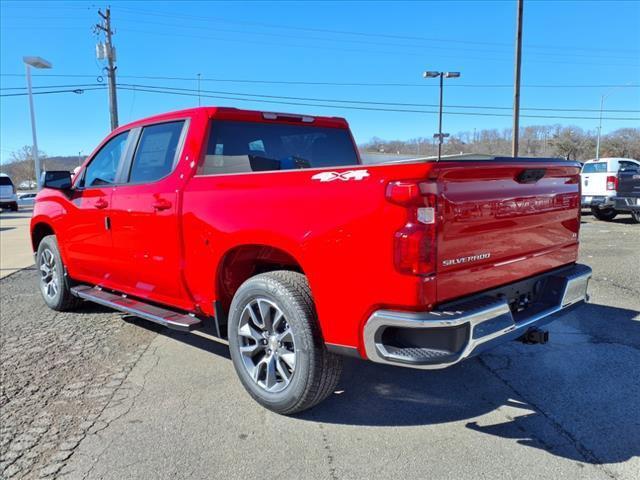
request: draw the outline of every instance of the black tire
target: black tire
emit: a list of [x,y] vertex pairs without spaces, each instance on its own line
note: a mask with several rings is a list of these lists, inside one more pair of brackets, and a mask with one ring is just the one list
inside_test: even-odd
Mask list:
[[71,294],[69,278],[65,274],[65,270],[55,235],[48,235],[42,239],[38,247],[36,259],[36,265],[39,275],[38,284],[44,301],[49,308],[58,311],[67,311],[72,310],[78,307],[82,301]]
[[598,220],[609,221],[613,220],[617,216],[618,212],[612,208],[599,209],[598,207],[591,207],[591,212]]
[[10,207],[10,210],[14,212],[17,212],[18,210],[18,204],[16,203],[12,203]]
[[640,210],[633,210],[635,211],[631,211],[631,216],[633,224],[634,223],[640,223]]
[[[318,325],[315,307],[306,277],[302,274],[290,271],[273,271],[252,277],[241,285],[234,297],[230,307],[228,333],[231,358],[240,380],[247,391],[256,401],[268,409],[280,414],[293,414],[310,408],[321,402],[333,392],[340,378],[342,367],[342,358],[329,352],[326,348]],[[259,301],[272,305],[273,312],[281,312],[285,327],[292,332],[295,354],[295,369],[291,371],[288,381],[279,373],[282,387],[281,391],[270,391],[250,374],[245,362],[267,357],[266,344],[253,360],[246,354],[241,353],[240,349],[250,338],[239,333],[241,321],[247,322],[248,309]],[[262,343],[270,344],[268,333],[264,332]],[[281,349],[276,347],[273,351],[275,356]],[[270,323],[278,313],[272,313]],[[275,321],[272,331],[276,332]]]

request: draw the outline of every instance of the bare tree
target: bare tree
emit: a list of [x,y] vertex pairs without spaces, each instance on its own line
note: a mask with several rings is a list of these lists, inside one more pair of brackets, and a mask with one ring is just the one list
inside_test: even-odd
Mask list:
[[[9,173],[15,183],[19,184],[25,181],[31,181],[35,182],[35,166],[33,158],[33,150],[32,146],[24,146],[10,153],[9,162],[2,168]],[[39,155],[41,159],[46,159],[46,154],[39,150]]]

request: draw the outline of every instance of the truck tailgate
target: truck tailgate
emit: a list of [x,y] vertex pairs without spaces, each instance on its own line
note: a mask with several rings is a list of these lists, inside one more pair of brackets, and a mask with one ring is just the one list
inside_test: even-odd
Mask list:
[[621,170],[618,175],[618,180],[617,195],[621,197],[640,197],[640,170]]
[[558,161],[531,162],[527,161],[504,162],[440,162],[434,169],[438,192],[438,209],[440,221],[437,232],[437,301],[441,302],[505,284],[576,261],[579,225],[580,183],[578,164]]

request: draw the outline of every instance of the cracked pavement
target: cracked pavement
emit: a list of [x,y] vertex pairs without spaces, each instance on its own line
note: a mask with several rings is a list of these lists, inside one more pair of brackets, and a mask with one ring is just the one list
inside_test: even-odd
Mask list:
[[637,478],[640,465],[640,228],[623,216],[608,224],[584,217],[580,260],[595,269],[590,289],[592,302],[550,325],[550,344],[530,346],[512,342],[447,370],[423,372],[347,359],[342,380],[335,394],[313,410],[291,418],[267,412],[248,397],[237,380],[225,346],[204,332],[180,334],[88,304],[78,313],[56,314],[45,309],[34,286],[35,272],[25,270],[0,281],[0,356],[3,380],[0,401],[0,471],[5,478],[124,479],[277,478],[282,479],[421,478]]

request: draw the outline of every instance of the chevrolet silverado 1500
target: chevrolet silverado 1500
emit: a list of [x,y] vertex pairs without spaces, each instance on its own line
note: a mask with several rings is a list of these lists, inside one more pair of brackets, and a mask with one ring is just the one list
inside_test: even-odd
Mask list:
[[343,354],[381,363],[425,369],[446,368],[508,339],[542,340],[538,327],[585,300],[590,268],[576,264],[580,222],[580,168],[576,163],[551,159],[496,158],[482,161],[421,161],[371,166],[362,164],[345,119],[249,111],[226,108],[196,108],[149,118],[115,129],[92,154],[72,181],[68,172],[46,172],[30,226],[43,300],[53,309],[67,311],[85,299],[183,331],[207,326],[228,341],[233,364],[244,387],[260,404],[285,415],[312,407],[333,392],[340,376]]

